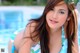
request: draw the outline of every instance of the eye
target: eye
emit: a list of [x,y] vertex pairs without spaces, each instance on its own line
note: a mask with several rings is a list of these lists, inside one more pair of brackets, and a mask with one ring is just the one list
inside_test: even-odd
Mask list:
[[52,11],[54,11],[54,8],[51,8]]
[[58,13],[65,14],[65,12],[61,11]]

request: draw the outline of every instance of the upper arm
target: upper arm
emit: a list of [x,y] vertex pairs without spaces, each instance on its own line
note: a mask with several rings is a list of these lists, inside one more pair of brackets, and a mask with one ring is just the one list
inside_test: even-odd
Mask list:
[[17,50],[19,47],[19,45],[23,37],[24,30],[21,31],[17,34],[15,39],[14,40],[14,44]]
[[34,32],[34,27],[30,27],[33,25],[36,25],[34,24],[28,24],[26,28],[24,28],[26,29],[22,31],[18,34],[17,35],[15,39],[14,43],[16,47],[17,48],[18,48],[19,53],[30,53],[30,49],[33,43],[32,39],[30,38],[26,38],[31,36],[30,35],[30,34],[33,30]]

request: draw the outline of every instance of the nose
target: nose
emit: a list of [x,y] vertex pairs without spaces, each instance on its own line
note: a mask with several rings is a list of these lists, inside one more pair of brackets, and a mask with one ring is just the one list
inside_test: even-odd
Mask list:
[[52,16],[55,20],[58,16],[57,12],[53,12]]

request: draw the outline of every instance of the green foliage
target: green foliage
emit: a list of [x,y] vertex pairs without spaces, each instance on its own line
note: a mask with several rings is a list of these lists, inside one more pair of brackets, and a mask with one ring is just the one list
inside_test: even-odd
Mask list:
[[74,2],[76,5],[79,1],[80,0],[74,0]]
[[7,5],[5,6],[10,5],[11,5],[11,3],[6,1],[0,4],[1,5]]
[[[47,0],[6,0],[2,2],[1,5],[45,5],[47,2]],[[77,4],[77,2],[80,0],[74,0],[74,3]],[[73,0],[66,0],[64,1],[69,1],[69,2]],[[38,3],[38,1],[39,1],[39,2]]]
[[4,1],[0,4],[3,5],[45,5],[45,4],[47,0],[40,0],[40,2],[36,2],[39,0],[7,0],[5,1]]
[[74,3],[75,5],[80,1],[78,0],[64,0],[67,4]]

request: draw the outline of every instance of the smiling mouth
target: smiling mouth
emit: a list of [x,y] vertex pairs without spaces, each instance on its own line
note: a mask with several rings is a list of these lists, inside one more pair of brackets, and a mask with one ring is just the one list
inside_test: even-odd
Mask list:
[[58,23],[58,21],[52,20],[49,21],[54,24]]

